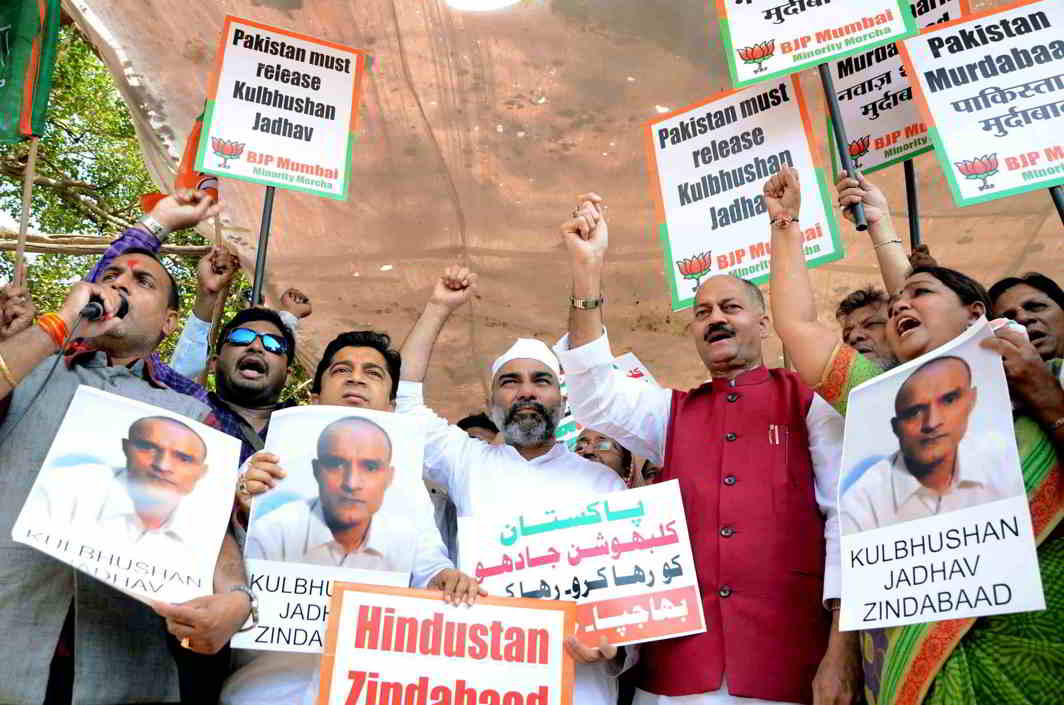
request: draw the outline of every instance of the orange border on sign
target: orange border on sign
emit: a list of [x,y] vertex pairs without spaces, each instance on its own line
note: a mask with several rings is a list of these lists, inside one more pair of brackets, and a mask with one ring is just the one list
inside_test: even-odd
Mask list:
[[[667,224],[655,151],[653,126],[699,107],[725,99],[739,92],[748,91],[756,93],[755,87],[766,91],[772,87],[769,82],[738,88],[734,88],[717,93],[703,100],[675,110],[644,122],[644,142],[650,182],[651,196],[655,204],[656,225]],[[795,73],[788,76],[795,97],[807,142],[807,145],[814,169],[824,169],[823,160],[818,150],[805,98],[800,86],[799,73]]]
[[[1004,13],[1024,6],[1041,3],[1046,0],[1020,0],[1009,5],[969,15],[965,14],[958,18],[942,24],[933,25],[924,29],[917,35],[897,42],[903,62],[910,78],[911,85],[914,89],[918,105],[929,129],[936,126],[935,122],[914,65],[906,45],[906,41],[916,38],[989,16]],[[962,12],[969,9],[968,0],[961,0],[962,6]]]
[[351,112],[348,131],[354,133],[357,120],[359,98],[368,55],[367,51],[350,47],[333,42],[232,15],[226,15],[211,75],[208,83],[207,100],[215,101],[225,53],[229,45],[228,39],[232,22],[237,22],[270,32],[274,32],[310,43],[331,48],[355,55],[355,73],[353,79]]
[[[327,705],[335,658],[335,647],[343,595],[348,592],[358,592],[418,598],[437,604],[441,602],[441,591],[334,581],[332,585],[333,593],[330,603],[319,690],[315,705]],[[488,596],[477,598],[477,604],[559,612],[563,612],[563,633],[566,638],[574,634],[576,629],[575,614],[578,605],[574,602],[523,598],[505,598]],[[563,646],[561,696],[561,705],[572,705],[572,691],[574,662]]]

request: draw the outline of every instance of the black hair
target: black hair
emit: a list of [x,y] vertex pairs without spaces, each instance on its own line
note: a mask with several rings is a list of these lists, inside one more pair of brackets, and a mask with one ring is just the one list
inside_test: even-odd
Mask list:
[[956,294],[965,306],[978,302],[982,303],[988,316],[993,309],[989,295],[983,285],[965,274],[949,268],[931,265],[915,267],[907,274],[908,278],[920,273],[926,273],[932,276]]
[[1001,280],[992,285],[989,290],[989,296],[992,302],[996,303],[997,299],[1009,289],[1017,285],[1027,285],[1042,292],[1057,304],[1060,308],[1064,309],[1064,292],[1056,282],[1047,276],[1037,272],[1029,272],[1019,277],[1008,277]]
[[496,425],[485,412],[480,413],[468,416],[458,421],[457,426],[461,429],[467,431],[472,428],[481,428],[489,431],[493,433],[498,433],[498,429]]
[[296,345],[294,335],[277,312],[271,309],[255,307],[241,310],[234,315],[222,328],[216,343],[215,354],[220,354],[230,331],[247,323],[255,321],[264,321],[272,324],[278,329],[286,344],[286,354],[289,364],[294,360]]
[[888,297],[885,291],[870,284],[864,287],[851,292],[843,299],[839,303],[835,314],[837,318],[850,315],[855,311],[866,306],[887,303]]
[[390,395],[390,400],[395,400],[397,393],[401,369],[401,356],[399,351],[391,347],[391,339],[389,335],[380,332],[363,330],[364,331],[349,331],[340,334],[328,344],[317,367],[311,389],[313,394],[320,394],[323,376],[331,364],[337,352],[345,347],[370,348],[377,350],[385,360],[392,384]]
[[156,253],[144,248],[131,248],[124,251],[111,260],[113,261],[119,257],[130,255],[141,255],[156,261],[169,278],[170,288],[168,303],[168,308],[176,311],[180,311],[181,292],[180,287],[175,277],[164,264]]
[[763,293],[758,285],[749,280],[733,275],[729,275],[741,282],[746,288],[750,300],[759,306],[762,312],[768,311]]

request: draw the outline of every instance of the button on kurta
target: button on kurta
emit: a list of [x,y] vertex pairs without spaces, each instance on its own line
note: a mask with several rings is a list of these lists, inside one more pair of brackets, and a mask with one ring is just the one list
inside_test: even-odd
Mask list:
[[740,397],[741,396],[737,393],[728,393],[727,400],[728,402],[733,403],[737,401]]
[[733,475],[728,475],[723,478],[723,483],[728,486],[736,485],[736,477]]
[[730,433],[726,434],[725,439],[730,442],[734,441],[737,439],[737,435],[732,432],[728,432]]
[[735,531],[732,527],[722,527],[720,530],[720,535],[725,538],[729,538],[734,535]]
[[722,586],[718,591],[718,595],[722,598],[728,598],[732,593],[732,589],[728,586]]

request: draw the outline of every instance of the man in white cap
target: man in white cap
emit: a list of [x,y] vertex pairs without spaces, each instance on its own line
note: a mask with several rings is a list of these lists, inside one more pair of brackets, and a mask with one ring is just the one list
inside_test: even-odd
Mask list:
[[[451,313],[471,298],[477,277],[466,269],[452,266],[438,280],[428,304],[402,347],[402,366],[396,411],[420,417],[426,429],[425,479],[444,487],[456,505],[458,516],[471,516],[494,511],[519,497],[526,505],[626,489],[621,478],[606,466],[586,460],[555,440],[555,430],[563,411],[559,361],[544,342],[522,337],[493,363],[488,412],[506,442],[494,445],[472,437],[424,406],[422,386],[434,343]],[[633,659],[631,650],[626,654],[628,663],[622,663],[617,649],[604,641],[596,648],[587,648],[570,639],[566,645],[577,663],[573,685],[573,705],[614,705],[617,700],[617,676]]]

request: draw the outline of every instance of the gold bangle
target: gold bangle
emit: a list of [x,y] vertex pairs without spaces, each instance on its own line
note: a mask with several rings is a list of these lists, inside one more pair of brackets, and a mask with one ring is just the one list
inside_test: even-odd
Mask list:
[[0,354],[0,376],[14,389],[17,385],[4,358]]

